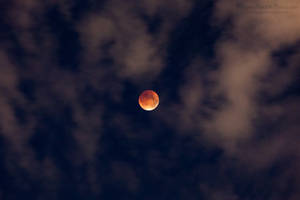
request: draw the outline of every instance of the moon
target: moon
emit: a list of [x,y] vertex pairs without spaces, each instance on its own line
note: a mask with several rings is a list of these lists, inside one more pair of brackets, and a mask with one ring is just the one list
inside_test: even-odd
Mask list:
[[159,102],[159,97],[157,93],[152,90],[144,90],[140,95],[138,101],[141,108],[147,111],[151,111],[158,107]]

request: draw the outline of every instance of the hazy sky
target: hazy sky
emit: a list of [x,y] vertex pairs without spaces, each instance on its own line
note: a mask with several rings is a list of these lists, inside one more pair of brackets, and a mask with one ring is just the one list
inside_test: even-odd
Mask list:
[[[300,200],[300,0],[254,0],[248,1],[226,0],[58,0],[5,0],[0,2],[0,200],[111,200]],[[147,89],[155,90],[161,99],[158,108],[151,112],[143,111],[138,104],[138,98],[141,92]]]

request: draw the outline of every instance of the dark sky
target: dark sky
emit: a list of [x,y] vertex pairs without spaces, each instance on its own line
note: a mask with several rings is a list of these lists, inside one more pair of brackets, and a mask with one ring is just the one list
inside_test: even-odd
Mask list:
[[[300,200],[300,2],[296,0],[254,0],[248,2],[233,0],[110,0],[5,0],[0,2],[0,200],[156,200]],[[138,98],[141,92],[148,89],[156,90],[160,98],[160,104],[153,112],[143,111],[138,104]]]

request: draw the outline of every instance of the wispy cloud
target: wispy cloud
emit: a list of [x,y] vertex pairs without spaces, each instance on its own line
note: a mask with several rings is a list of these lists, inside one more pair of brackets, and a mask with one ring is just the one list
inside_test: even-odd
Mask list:
[[[299,105],[297,96],[286,93],[295,81],[299,81],[299,75],[300,7],[295,1],[251,1],[251,8],[244,2],[239,3],[229,0],[220,0],[215,4],[214,16],[211,22],[213,26],[222,27],[222,33],[215,45],[216,56],[214,61],[204,62],[205,58],[199,59],[188,67],[186,71],[187,77],[180,90],[181,100],[178,104],[169,104],[168,114],[162,114],[162,118],[170,124],[178,124],[178,133],[194,135],[199,142],[223,148],[225,157],[237,159],[238,163],[230,163],[232,167],[241,164],[247,173],[269,169],[280,165],[280,162],[286,162],[285,174],[276,180],[273,186],[280,187],[279,179],[288,184],[287,179],[293,179],[294,183],[291,187],[296,188],[289,195],[288,199],[299,198],[297,183],[300,175],[299,170],[295,170],[299,162],[299,149],[293,141],[300,129],[292,119],[296,119],[296,111],[291,111],[290,108],[296,109]],[[213,190],[212,195],[206,198],[213,199],[218,194],[218,190]],[[234,193],[227,199],[239,199]],[[276,194],[270,199],[278,199],[280,194]],[[171,113],[176,113],[175,117],[167,118]],[[271,3],[278,6],[264,6]],[[212,68],[203,73],[204,68]],[[278,60],[284,58],[284,63]],[[279,193],[284,193],[282,187]],[[281,52],[280,57],[277,52]]]
[[[165,102],[167,94],[161,93],[161,106],[149,121],[156,131],[163,127],[174,132],[170,141],[163,141],[164,132],[151,133],[134,117],[118,110],[112,114],[108,103],[119,108],[127,91],[125,87],[128,82],[138,89],[158,80],[168,65],[168,47],[171,34],[178,22],[191,12],[195,2],[182,0],[171,1],[147,0],[126,2],[121,0],[106,1],[98,7],[89,8],[75,18],[72,12],[78,5],[70,1],[22,1],[14,0],[8,6],[2,20],[9,25],[11,35],[7,34],[0,49],[0,133],[5,142],[5,167],[16,183],[24,183],[27,175],[36,183],[43,183],[41,187],[56,198],[62,185],[73,181],[81,192],[100,194],[106,183],[116,182],[132,193],[137,193],[146,180],[141,169],[126,160],[104,160],[103,155],[114,155],[106,149],[107,128],[116,129],[122,133],[114,135],[120,146],[132,145],[136,148],[129,152],[130,156],[143,157],[147,170],[154,180],[162,180],[161,176],[170,178],[173,167],[181,172],[178,179],[193,181],[192,191],[184,187],[176,194],[193,197],[194,193],[201,193],[205,199],[240,199],[236,183],[228,177],[227,172],[234,169],[244,178],[252,174],[261,173],[271,168],[283,168],[279,177],[272,177],[272,186],[278,191],[268,195],[270,200],[282,199],[280,195],[286,194],[287,187],[291,188],[286,199],[299,199],[299,149],[297,142],[299,129],[299,98],[288,94],[284,95],[296,79],[299,72],[300,6],[290,1],[278,0],[269,5],[270,1],[252,1],[251,5],[229,0],[218,0],[214,6],[214,16],[210,19],[211,28],[220,28],[221,35],[213,46],[215,55],[212,61],[202,55],[196,55],[180,76],[182,80],[177,91],[179,101]],[[58,13],[73,34],[73,39],[65,43],[78,42],[77,67],[70,64],[68,69],[63,67],[60,62],[65,52],[58,51],[64,43],[60,37],[61,32],[53,30],[48,22],[56,19],[49,19],[53,10]],[[211,153],[222,152],[221,161],[193,167],[189,173],[181,169],[177,162],[187,159],[198,161],[202,151]],[[218,184],[211,186],[206,179],[200,179],[201,167],[209,173],[211,168],[221,175],[228,188]],[[141,145],[121,143],[123,138],[151,143],[158,138],[162,145],[156,148],[168,148],[163,154],[157,149],[150,151]],[[166,189],[165,183],[178,188],[176,184],[164,180],[159,183]],[[186,147],[189,155],[181,156]]]
[[[101,182],[106,180],[99,180],[98,157],[103,151],[101,144],[105,116],[108,112],[103,97],[107,97],[112,103],[121,102],[124,90],[123,81],[128,80],[134,82],[143,80],[147,82],[155,79],[163,69],[169,33],[178,20],[185,16],[192,6],[191,2],[180,0],[174,2],[148,1],[136,1],[130,2],[118,1],[108,1],[100,8],[88,10],[75,20],[71,10],[77,5],[68,1],[39,1],[35,0],[23,1],[14,0],[8,5],[7,10],[3,15],[3,21],[9,25],[11,35],[5,34],[6,40],[0,51],[0,117],[1,135],[7,145],[7,158],[5,162],[6,167],[16,182],[25,180],[28,173],[33,182],[42,182],[41,187],[54,198],[61,186],[58,182],[67,182],[70,175],[85,166],[83,181],[75,180],[82,192],[91,191],[96,194],[101,193]],[[66,52],[60,52],[61,45],[64,45],[61,36],[66,33],[53,29],[51,22],[61,19],[75,35],[73,42],[79,42],[78,55],[78,67],[68,66],[70,70],[61,66],[60,60],[69,59],[63,57]],[[125,163],[113,163],[110,167],[114,175],[110,179],[123,182],[133,193],[138,189],[139,181],[133,169]],[[162,22],[158,32],[152,34],[149,28],[149,20],[158,16]],[[63,173],[63,167],[69,166],[68,173]],[[56,153],[62,160],[57,160]],[[26,175],[21,176],[20,171]],[[122,122],[119,126],[125,126]],[[66,44],[71,45],[69,40]],[[17,48],[18,54],[14,52]]]

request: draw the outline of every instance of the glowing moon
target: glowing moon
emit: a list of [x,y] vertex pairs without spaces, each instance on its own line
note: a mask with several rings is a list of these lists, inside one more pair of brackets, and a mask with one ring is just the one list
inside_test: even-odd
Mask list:
[[155,109],[158,106],[159,102],[159,97],[157,93],[152,90],[144,90],[139,97],[138,102],[139,100],[139,106],[140,104],[141,108],[147,111],[151,111]]

